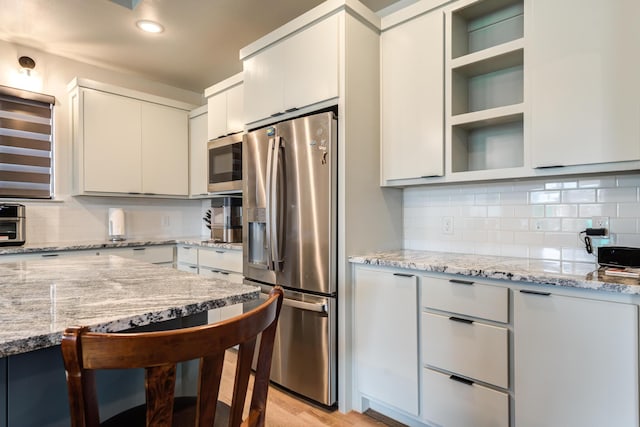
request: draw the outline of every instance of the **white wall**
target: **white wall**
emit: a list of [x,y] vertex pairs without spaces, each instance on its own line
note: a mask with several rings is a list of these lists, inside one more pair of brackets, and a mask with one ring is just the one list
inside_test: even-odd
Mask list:
[[54,158],[55,202],[19,201],[26,205],[27,219],[27,243],[67,242],[104,239],[107,235],[107,211],[109,207],[124,207],[128,237],[156,237],[165,238],[200,235],[202,228],[201,222],[202,203],[198,201],[157,199],[92,197],[70,197],[72,185],[72,157],[69,121],[69,104],[66,85],[75,77],[82,77],[178,100],[199,106],[205,104],[202,94],[184,90],[148,80],[140,76],[97,67],[0,40],[0,85],[16,87],[21,84],[17,79],[19,67],[17,58],[26,54],[36,60],[34,91],[54,96],[56,100],[54,128]]
[[[480,184],[426,186],[404,190],[404,245],[406,249],[419,249],[543,259],[553,261],[563,269],[562,261],[574,261],[595,262],[595,257],[586,253],[583,243],[578,240],[578,233],[589,225],[593,216],[610,216],[611,239],[593,242],[597,244],[616,244],[626,246],[640,246],[640,174],[635,173],[523,180]],[[445,234],[442,229],[444,217],[453,217],[453,234]]]

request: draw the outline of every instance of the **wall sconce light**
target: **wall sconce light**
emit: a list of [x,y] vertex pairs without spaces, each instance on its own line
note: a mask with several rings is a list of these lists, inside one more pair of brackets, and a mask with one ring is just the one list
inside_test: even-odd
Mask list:
[[18,60],[18,61],[24,72],[27,76],[31,76],[31,71],[35,68],[36,64],[34,60],[30,57],[26,56],[21,56]]

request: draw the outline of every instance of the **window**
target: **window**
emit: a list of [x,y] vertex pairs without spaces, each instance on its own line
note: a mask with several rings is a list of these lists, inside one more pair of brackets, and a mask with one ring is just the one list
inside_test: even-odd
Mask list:
[[53,135],[52,129],[54,97],[27,91],[12,88],[0,85],[0,198],[22,198],[51,199],[53,192],[52,167]]

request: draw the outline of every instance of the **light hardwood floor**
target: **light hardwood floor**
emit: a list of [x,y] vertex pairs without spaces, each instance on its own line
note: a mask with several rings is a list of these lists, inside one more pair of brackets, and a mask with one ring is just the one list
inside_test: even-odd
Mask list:
[[[294,426],[316,427],[323,426],[347,427],[386,426],[401,426],[403,425],[374,412],[371,412],[371,416],[354,412],[343,414],[337,410],[331,411],[314,405],[295,397],[276,387],[271,386],[269,391],[267,409],[266,423],[267,427]],[[230,404],[233,384],[233,378],[236,356],[236,351],[227,351],[220,395],[220,400]]]

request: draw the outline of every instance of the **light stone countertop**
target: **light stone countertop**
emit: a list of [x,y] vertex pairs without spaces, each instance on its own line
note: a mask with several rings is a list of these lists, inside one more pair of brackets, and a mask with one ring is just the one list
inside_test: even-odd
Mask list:
[[29,259],[0,263],[0,357],[23,353],[59,344],[65,327],[77,325],[88,326],[94,331],[113,332],[199,313],[214,308],[259,298],[259,288],[217,279],[208,278],[139,261],[110,255],[102,257],[74,256],[49,259]]
[[215,243],[201,236],[194,236],[190,237],[171,238],[163,239],[137,238],[130,238],[124,241],[115,241],[105,240],[73,242],[60,242],[30,243],[20,246],[0,246],[0,255],[28,254],[76,250],[82,250],[135,247],[159,245],[168,245],[179,244],[233,250],[242,250],[242,243]]
[[400,268],[419,271],[444,273],[483,278],[522,282],[535,284],[587,289],[625,294],[640,295],[640,283],[638,279],[605,275],[597,269],[596,263],[562,262],[522,258],[412,250],[397,250],[393,251],[383,251],[360,256],[350,256],[349,261],[354,264],[361,264]]

